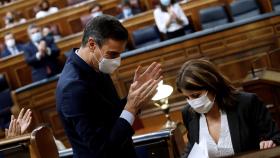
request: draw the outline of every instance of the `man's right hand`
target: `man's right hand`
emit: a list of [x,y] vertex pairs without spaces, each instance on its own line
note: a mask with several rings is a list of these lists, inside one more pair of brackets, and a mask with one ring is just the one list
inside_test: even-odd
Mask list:
[[160,81],[161,79],[162,81],[162,77],[159,77],[157,80],[151,79],[147,81],[143,84],[140,86],[139,87],[138,81],[133,82],[133,83],[130,88],[129,91],[127,99],[127,103],[124,109],[128,111],[134,115],[135,117],[137,113],[148,101],[150,101],[153,96],[155,95],[157,86]]
[[43,40],[41,40],[38,46],[38,50],[40,53],[42,58],[43,57],[44,57],[46,53],[47,49],[47,46],[45,41]]

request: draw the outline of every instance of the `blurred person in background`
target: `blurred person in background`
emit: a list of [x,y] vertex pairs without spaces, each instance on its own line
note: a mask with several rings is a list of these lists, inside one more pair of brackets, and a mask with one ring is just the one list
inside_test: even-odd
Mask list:
[[25,23],[26,21],[26,19],[20,16],[20,13],[16,13],[11,11],[8,11],[5,16],[4,19],[6,29],[7,28],[12,27],[18,24]]
[[156,25],[161,33],[165,35],[167,39],[169,39],[185,35],[185,25],[186,27],[189,23],[189,22],[180,5],[173,0],[160,0],[160,7],[159,7],[155,9],[153,14],[155,19]]
[[5,45],[4,49],[1,53],[1,58],[4,57],[10,56],[11,55],[15,55],[23,53],[24,49],[24,48],[23,44],[17,43],[12,33],[8,32],[10,33],[6,33],[4,37]]
[[90,9],[91,14],[93,18],[103,14],[102,7],[99,3],[95,2],[97,3],[94,3]]
[[121,4],[120,5],[120,9],[121,13],[116,16],[116,18],[121,19],[126,19],[130,17],[132,17],[137,14],[141,13],[141,10],[138,8],[133,8],[129,0],[123,0]]
[[42,34],[43,36],[46,40],[47,41],[50,43],[58,41],[60,38],[61,40],[61,36],[59,34],[57,30],[56,31],[52,30],[52,27],[50,26],[44,26],[42,29]]
[[41,18],[57,12],[58,10],[58,8],[56,7],[50,6],[50,2],[49,4],[48,0],[44,0],[40,3],[39,7],[39,11],[37,12],[35,17],[37,18]]
[[61,72],[61,68],[57,59],[59,57],[59,53],[60,51],[57,47],[53,40],[49,40],[44,38],[42,34],[41,29],[37,26],[33,24],[32,24],[28,27],[27,31],[30,39],[29,43],[25,45],[24,49],[25,59],[28,64],[32,67],[32,78],[33,82],[53,76]]

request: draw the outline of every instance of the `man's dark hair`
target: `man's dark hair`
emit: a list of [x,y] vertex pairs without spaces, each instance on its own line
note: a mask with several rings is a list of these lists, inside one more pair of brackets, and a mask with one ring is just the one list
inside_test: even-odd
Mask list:
[[82,44],[83,47],[87,44],[89,37],[93,37],[98,46],[102,46],[107,39],[111,39],[119,41],[127,41],[128,39],[128,33],[126,29],[115,17],[108,15],[101,15],[92,19],[87,23],[83,33]]

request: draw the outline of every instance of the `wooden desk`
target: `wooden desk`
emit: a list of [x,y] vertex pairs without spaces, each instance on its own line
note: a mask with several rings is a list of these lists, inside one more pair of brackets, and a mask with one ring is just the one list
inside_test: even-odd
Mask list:
[[279,146],[274,148],[269,149],[254,151],[243,153],[232,156],[229,157],[236,158],[280,158],[280,148]]
[[25,61],[24,55],[22,54],[18,54],[20,55],[6,57],[0,59],[0,73],[4,74],[9,84],[11,89],[15,89],[23,86],[32,82],[31,72],[31,68],[29,67]]
[[[0,16],[1,18],[5,16],[8,11],[19,11],[22,13],[23,17],[27,19],[31,19],[35,17],[34,10],[33,12],[34,6],[40,5],[40,0],[19,0],[10,3],[6,5],[0,7]],[[59,8],[64,8],[66,5],[67,7],[67,0],[49,0],[51,6],[55,6]],[[4,20],[1,19],[0,24],[0,28],[1,28],[5,27]]]
[[[27,21],[27,22],[23,24],[17,25],[11,28],[8,28],[0,29],[0,42],[3,41],[3,36],[4,38],[5,33],[10,32],[14,33],[15,38],[18,40],[23,42],[28,41],[27,29],[30,24],[37,24],[38,26],[51,25],[57,25],[62,36],[66,36],[74,33],[82,31],[82,27],[80,19],[81,16],[89,14],[89,10],[91,6],[95,1],[91,0],[92,1],[87,1],[65,8],[61,9],[59,12],[49,15],[49,16],[38,19],[31,19]],[[117,4],[117,0],[105,0],[100,2],[105,12],[109,11],[115,8]]]

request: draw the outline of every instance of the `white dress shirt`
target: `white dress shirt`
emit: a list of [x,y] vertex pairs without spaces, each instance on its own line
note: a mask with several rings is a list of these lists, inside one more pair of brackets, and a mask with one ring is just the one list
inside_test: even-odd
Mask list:
[[10,51],[11,55],[16,55],[20,53],[18,49],[17,50],[16,46],[12,46],[14,47],[8,47],[6,48]]
[[160,32],[165,33],[169,32],[173,32],[180,29],[189,24],[189,22],[187,18],[182,9],[178,3],[176,3],[172,5],[172,9],[177,16],[179,18],[183,21],[183,25],[179,25],[176,21],[177,20],[172,21],[169,27],[167,29],[166,24],[170,18],[171,15],[167,12],[162,11],[160,7],[157,7],[154,11],[154,16],[156,24]]
[[41,18],[56,12],[58,11],[58,8],[54,7],[50,7],[48,11],[45,11],[41,10],[37,13],[36,14],[36,18]]
[[234,154],[231,137],[228,124],[227,116],[225,112],[221,111],[221,129],[216,129],[219,130],[220,130],[220,135],[217,145],[216,143],[212,137],[209,132],[207,123],[206,118],[204,114],[201,114],[200,119],[199,142],[206,141],[207,151],[208,149],[208,154],[210,158],[221,157],[232,155]]

